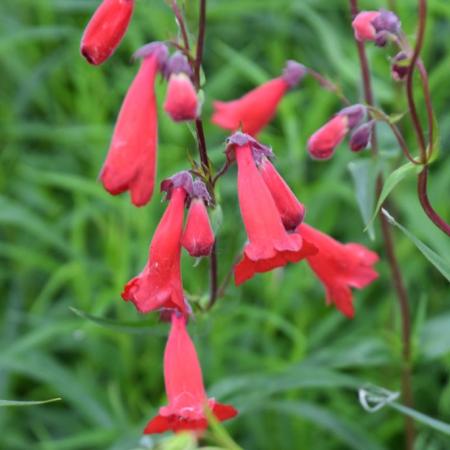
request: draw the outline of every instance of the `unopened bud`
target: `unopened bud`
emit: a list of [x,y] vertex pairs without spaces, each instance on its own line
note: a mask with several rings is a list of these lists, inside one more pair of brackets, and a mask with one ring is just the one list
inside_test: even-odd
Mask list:
[[391,73],[394,80],[398,82],[404,81],[407,75],[409,69],[410,63],[409,57],[404,51],[400,52],[392,58],[391,63]]
[[370,121],[361,125],[353,131],[350,138],[349,145],[350,149],[354,152],[358,152],[366,148],[369,144],[372,134],[374,125],[374,121]]

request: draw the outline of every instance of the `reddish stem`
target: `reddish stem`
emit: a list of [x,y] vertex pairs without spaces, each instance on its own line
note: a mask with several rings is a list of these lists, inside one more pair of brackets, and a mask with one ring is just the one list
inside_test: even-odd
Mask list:
[[[395,252],[391,229],[386,217],[379,215],[383,237],[385,249],[400,309],[401,319],[402,324],[403,364],[401,381],[402,387],[402,395],[405,405],[412,408],[413,406],[411,362],[411,329],[409,303],[408,294],[406,290],[399,264]],[[365,100],[368,105],[373,107],[374,102],[370,72],[367,56],[365,50],[364,44],[356,39],[361,70]],[[405,417],[406,450],[413,450],[414,444],[414,425],[411,418]],[[378,149],[375,126],[371,142],[371,150],[374,157],[378,154]],[[359,13],[358,0],[350,0],[350,5],[353,18]],[[378,175],[376,189],[379,196],[383,183],[382,175]]]

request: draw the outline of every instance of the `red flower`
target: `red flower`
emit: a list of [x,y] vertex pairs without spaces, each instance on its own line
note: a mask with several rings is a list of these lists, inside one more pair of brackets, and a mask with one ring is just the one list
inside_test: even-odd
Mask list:
[[275,114],[278,105],[284,95],[288,90],[296,85],[304,75],[306,70],[302,65],[293,61],[288,61],[286,68],[282,76],[271,80],[265,83],[236,100],[227,102],[216,101],[213,105],[215,110],[212,118],[212,122],[222,128],[234,131],[240,130],[250,135],[254,136],[260,132],[271,120]]
[[247,233],[249,242],[245,247],[242,260],[234,267],[236,286],[253,277],[255,273],[266,272],[285,265],[289,262],[297,262],[316,251],[315,247],[302,240],[300,235],[296,233],[288,234],[284,227],[275,202],[269,190],[255,164],[254,155],[260,157],[270,151],[249,136],[236,132],[229,140],[230,144],[228,151],[234,151],[238,167],[238,192],[241,214]]
[[[122,294],[122,298],[127,301],[132,301],[139,312],[144,313],[161,309],[175,309],[185,314],[190,314],[189,306],[185,300],[183,293],[180,264],[181,248],[181,241],[185,202],[189,188],[183,187],[183,183],[175,179],[175,182],[171,181],[164,183],[173,183],[169,186],[168,195],[170,202],[155,232],[150,246],[148,263],[140,274],[127,283]],[[185,181],[189,182],[188,176],[183,175]],[[167,185],[163,184],[163,190]]]
[[142,55],[143,59],[138,73],[130,87],[121,108],[117,121],[108,154],[100,175],[101,179],[106,190],[115,196],[127,190],[130,192],[132,203],[137,206],[143,206],[150,200],[153,192],[156,167],[156,155],[158,135],[157,126],[157,113],[156,100],[153,86],[156,75],[167,53],[167,49],[163,44],[155,43],[138,52],[138,56]]
[[145,434],[162,433],[170,430],[175,432],[190,430],[200,433],[207,428],[207,420],[204,413],[205,407],[209,407],[218,420],[222,421],[230,419],[238,414],[237,410],[231,406],[218,403],[212,398],[208,399],[204,387],[201,369],[194,345],[187,332],[185,318],[175,313],[172,316],[172,324],[164,355],[164,374],[168,405],[160,408],[158,415],[149,421],[144,431]]
[[103,0],[89,22],[82,36],[80,51],[89,63],[96,65],[101,64],[112,55],[124,36],[129,25],[134,8],[135,0]]
[[280,214],[283,223],[286,229],[293,230],[302,222],[305,212],[305,208],[298,200],[287,184],[277,171],[268,158],[263,157],[259,169],[264,181],[271,193]]
[[190,205],[185,228],[182,238],[182,245],[189,253],[193,257],[207,256],[211,253],[215,240],[214,233],[212,229],[205,204],[210,201],[210,197],[203,182],[196,179],[193,188],[193,197]]
[[308,151],[313,158],[318,159],[329,159],[333,154],[335,149],[343,140],[349,130],[348,125],[348,121],[345,116],[337,115],[328,122],[313,134],[308,141]]
[[372,268],[379,258],[376,253],[357,243],[342,244],[331,237],[306,224],[301,224],[297,229],[303,238],[309,241],[319,249],[318,254],[307,256],[307,262],[323,284],[326,290],[327,303],[333,302],[342,313],[351,319],[354,315],[354,311],[351,287],[360,289],[366,287],[378,277],[378,273]]
[[198,103],[197,94],[193,85],[189,77],[184,73],[179,73],[177,74],[172,74],[169,79],[168,88],[166,98],[164,105],[164,109],[174,122],[183,121],[195,120],[198,115]]

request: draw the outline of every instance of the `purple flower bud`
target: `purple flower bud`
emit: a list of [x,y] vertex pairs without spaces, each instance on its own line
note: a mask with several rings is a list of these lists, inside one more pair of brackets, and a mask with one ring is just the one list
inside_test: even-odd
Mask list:
[[391,73],[394,80],[398,82],[404,81],[407,75],[409,69],[410,61],[408,56],[405,52],[401,51],[391,59]]
[[379,10],[380,14],[373,20],[372,19],[372,24],[377,32],[383,31],[388,32],[392,34],[398,34],[401,27],[401,23],[399,19],[393,12],[386,10]]
[[358,152],[366,148],[368,145],[372,135],[374,125],[374,121],[372,120],[361,125],[354,130],[350,138],[349,145],[350,149],[354,152]]
[[292,89],[295,86],[303,79],[307,72],[307,70],[305,66],[293,60],[288,60],[285,67],[283,71],[282,77]]
[[360,104],[356,104],[345,108],[339,111],[338,115],[347,117],[348,123],[348,129],[352,129],[358,125],[366,116],[366,107]]
[[386,45],[390,37],[390,36],[399,34],[401,27],[401,23],[397,16],[393,12],[385,10],[380,10],[379,15],[371,22],[376,32],[375,39],[375,44],[380,47],[382,47]]

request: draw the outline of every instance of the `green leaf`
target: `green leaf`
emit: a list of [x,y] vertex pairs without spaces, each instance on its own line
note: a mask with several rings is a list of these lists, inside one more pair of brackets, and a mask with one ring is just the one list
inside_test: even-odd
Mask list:
[[78,316],[94,323],[99,326],[115,330],[132,333],[144,333],[158,335],[165,335],[165,327],[155,326],[153,321],[146,320],[136,321],[121,321],[95,316],[75,308],[71,307],[69,309]]
[[408,161],[407,163],[398,168],[389,175],[385,181],[374,211],[372,217],[371,217],[365,230],[367,230],[371,224],[372,224],[376,217],[385,200],[391,192],[397,185],[401,181],[409,174],[414,172],[417,169],[415,165]]
[[346,448],[370,450],[380,450],[384,448],[379,444],[369,439],[370,432],[363,429],[358,425],[345,420],[330,411],[308,402],[279,401],[281,402],[269,402],[263,407],[281,413],[293,415],[309,421],[315,425],[329,431],[345,444]]
[[375,167],[374,160],[367,158],[358,160],[348,163],[348,168],[352,176],[354,182],[356,197],[359,209],[365,226],[368,230],[370,239],[375,240],[375,233],[373,224],[371,220],[371,215],[373,210],[375,199],[375,189],[376,179],[378,172],[378,167]]
[[430,248],[419,239],[412,233],[407,229],[396,221],[385,209],[382,209],[382,212],[391,224],[399,228],[416,246],[428,260],[428,261],[432,263],[439,272],[450,282],[450,261],[446,259],[440,255]]
[[27,401],[5,400],[0,400],[0,407],[23,406],[30,406],[39,405],[61,401],[62,399],[58,397],[59,398],[54,398],[46,400],[38,401]]
[[441,421],[433,418],[424,414],[413,409],[394,402],[387,405],[419,422],[445,434],[450,435],[450,424]]

